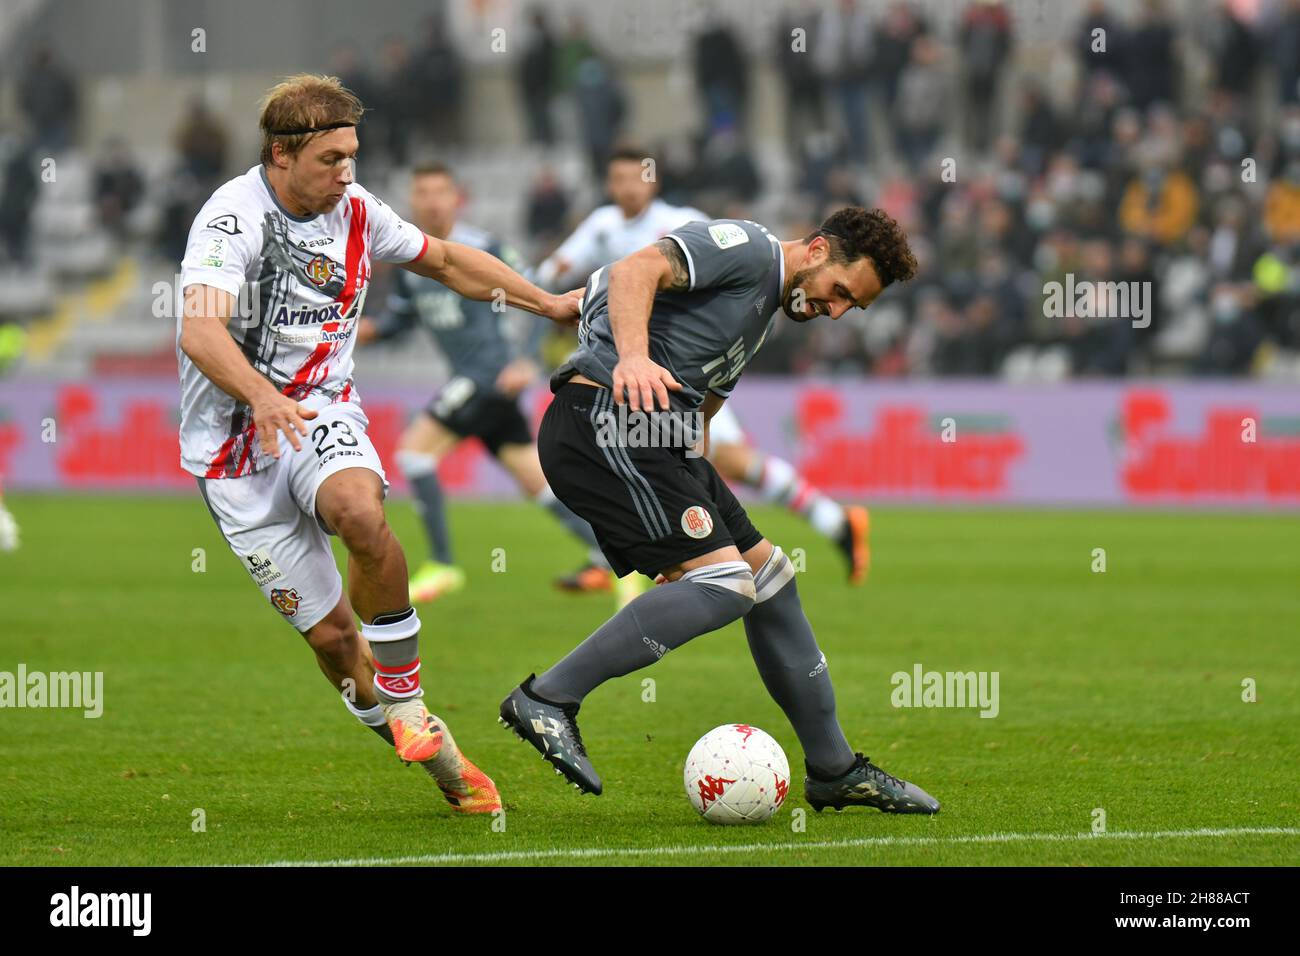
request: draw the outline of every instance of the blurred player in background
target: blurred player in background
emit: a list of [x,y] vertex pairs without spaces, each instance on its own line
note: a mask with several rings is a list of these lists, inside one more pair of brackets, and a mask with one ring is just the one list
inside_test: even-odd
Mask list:
[[[22,327],[14,323],[0,321],[0,374],[4,373],[21,355],[25,346],[26,334]],[[0,551],[8,552],[15,551],[20,545],[19,527],[15,518],[5,507],[3,497],[3,483],[4,475],[0,471]],[[4,460],[0,454],[0,463]]]
[[[444,722],[426,709],[420,680],[419,619],[409,600],[406,559],[384,516],[383,501],[388,487],[352,377],[352,350],[374,261],[387,261],[445,283],[467,297],[485,300],[504,292],[507,304],[568,322],[576,315],[577,294],[561,297],[544,292],[480,249],[426,235],[353,181],[362,103],[335,78],[299,74],[269,90],[261,114],[262,162],[218,188],[193,221],[182,266],[184,309],[178,321],[177,349],[182,391],[180,436],[182,467],[195,475],[203,498],[231,549],[277,612],[304,635],[325,675],[357,718],[394,746],[399,759],[424,766],[455,811],[481,814],[501,807],[494,782],[461,754]],[[334,533],[348,551],[348,594],[344,590],[329,540]]]
[[[669,205],[657,196],[658,183],[644,153],[634,148],[617,149],[608,163],[606,187],[613,204],[597,207],[536,271],[539,283],[550,289],[571,288],[586,281],[593,272],[650,244],[687,222],[711,218],[699,209]],[[791,463],[757,449],[749,442],[734,411],[723,406],[711,422],[709,456],[724,479],[750,486],[769,502],[781,504],[810,522],[816,531],[833,541],[847,560],[849,580],[857,585],[865,580],[869,569],[869,515],[866,507],[840,505],[803,478]],[[581,572],[593,578],[609,572],[593,566]]]
[[[412,573],[409,590],[411,602],[427,602],[464,587],[465,572],[455,564],[447,525],[445,497],[437,473],[438,465],[464,438],[477,437],[531,499],[546,508],[589,549],[590,566],[608,569],[590,526],[554,497],[542,473],[531,429],[519,406],[519,396],[536,378],[540,323],[487,302],[465,298],[441,283],[405,270],[396,274],[388,306],[377,319],[362,318],[358,341],[365,343],[392,338],[418,325],[430,332],[450,367],[451,377],[430,404],[408,426],[399,440],[395,460],[413,489],[432,555]],[[416,168],[411,177],[410,207],[414,223],[427,234],[484,250],[518,269],[521,263],[515,251],[487,232],[457,220],[465,197],[450,168],[433,162]],[[522,347],[518,331],[508,328],[513,316],[527,321]]]
[[[599,794],[603,789],[575,720],[584,699],[603,682],[648,666],[692,639],[742,619],[759,676],[794,728],[805,755],[805,796],[814,809],[866,806],[892,813],[937,813],[940,803],[922,789],[886,772],[852,750],[839,723],[828,666],[802,608],[792,561],[757,530],[713,465],[693,452],[698,436],[708,445],[708,425],[783,312],[797,322],[867,307],[890,283],[912,279],[917,264],[899,224],[881,211],[847,206],[805,237],[781,242],[760,224],[741,220],[694,221],[592,276],[584,296],[578,348],[550,379],[555,396],[539,429],[539,448],[545,473],[562,500],[590,521],[615,572],[652,575],[661,585],[636,598],[551,668],[522,682],[501,704],[500,719],[583,792]],[[617,405],[652,418],[652,434],[675,421],[690,423],[690,435],[669,444],[608,438]]]

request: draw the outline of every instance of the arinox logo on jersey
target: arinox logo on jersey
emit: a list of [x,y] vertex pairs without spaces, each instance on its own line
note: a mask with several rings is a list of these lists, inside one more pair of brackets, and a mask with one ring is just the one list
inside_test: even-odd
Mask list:
[[324,306],[298,308],[292,309],[285,305],[278,306],[271,314],[270,324],[273,328],[293,325],[302,326],[341,321],[344,317],[341,303],[334,302]]

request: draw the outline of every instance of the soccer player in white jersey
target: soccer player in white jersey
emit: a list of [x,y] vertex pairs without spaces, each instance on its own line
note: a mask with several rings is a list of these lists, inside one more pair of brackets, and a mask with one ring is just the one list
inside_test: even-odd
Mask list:
[[[374,261],[387,261],[440,281],[470,299],[489,299],[502,293],[509,304],[565,323],[576,317],[578,293],[558,297],[539,289],[484,251],[427,236],[353,181],[362,104],[333,77],[297,75],[270,89],[261,110],[261,163],[216,190],[193,222],[182,267],[184,303],[177,339],[182,395],[180,438],[182,466],[196,477],[202,495],[227,543],[277,612],[304,635],[323,672],[356,717],[393,745],[399,759],[424,766],[454,809],[466,813],[490,812],[502,806],[494,783],[459,751],[444,721],[429,713],[423,701],[418,650],[419,618],[408,600],[406,559],[383,514],[386,475],[366,432],[368,422],[352,379],[352,349]],[[327,535],[336,534],[348,550],[348,593],[344,594]]]
[[[8,366],[21,356],[24,346],[26,337],[21,327],[15,324],[0,323],[0,373],[4,373]],[[10,552],[16,550],[20,543],[19,527],[15,518],[5,507],[3,495],[3,474],[0,474],[0,552]]]
[[[614,151],[608,164],[606,186],[613,203],[596,208],[537,270],[538,281],[549,289],[570,288],[584,282],[596,270],[655,242],[685,223],[712,218],[696,208],[672,206],[657,196],[658,184],[643,153],[631,147]],[[861,584],[869,571],[869,513],[863,506],[842,506],[806,480],[790,462],[757,449],[748,440],[734,411],[724,405],[712,420],[709,457],[724,478],[756,489],[765,500],[782,505],[809,521],[817,532],[832,540],[846,558],[850,583]],[[595,587],[609,571],[593,564],[578,573]]]

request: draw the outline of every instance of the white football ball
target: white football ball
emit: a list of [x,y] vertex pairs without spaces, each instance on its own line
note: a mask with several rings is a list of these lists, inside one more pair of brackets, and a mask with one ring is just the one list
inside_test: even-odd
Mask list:
[[684,770],[685,790],[695,809],[709,822],[724,825],[761,823],[770,818],[786,799],[790,778],[788,761],[781,747],[770,735],[748,724],[727,724],[711,730],[696,743],[687,757]]

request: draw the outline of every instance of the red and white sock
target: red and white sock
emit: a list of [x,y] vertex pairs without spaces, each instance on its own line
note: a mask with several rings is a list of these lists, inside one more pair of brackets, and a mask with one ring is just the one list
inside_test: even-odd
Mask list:
[[413,606],[402,611],[377,616],[373,622],[361,625],[362,636],[370,643],[376,672],[374,682],[376,693],[381,704],[391,704],[421,696],[419,673],[418,638],[420,623]]

